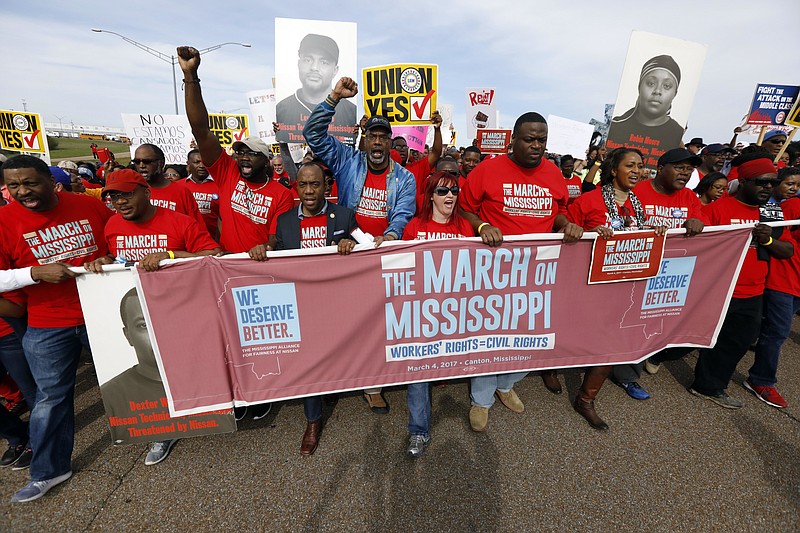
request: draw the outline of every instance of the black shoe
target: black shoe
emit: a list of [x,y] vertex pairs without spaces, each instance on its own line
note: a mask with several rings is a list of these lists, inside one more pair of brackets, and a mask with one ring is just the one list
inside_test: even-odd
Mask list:
[[264,403],[266,404],[261,404],[250,406],[249,407],[253,420],[259,420],[267,416],[270,412],[272,407],[272,403]]
[[23,452],[12,466],[12,470],[22,470],[28,468],[30,465],[32,457],[32,450],[30,447],[26,447]]
[[0,459],[0,467],[7,467],[12,465],[16,463],[23,454],[26,448],[24,444],[19,445],[9,445],[8,449],[4,453]]
[[246,415],[248,410],[248,409],[247,405],[242,407],[235,407],[234,409],[235,415],[235,419],[236,421],[240,421],[244,419]]

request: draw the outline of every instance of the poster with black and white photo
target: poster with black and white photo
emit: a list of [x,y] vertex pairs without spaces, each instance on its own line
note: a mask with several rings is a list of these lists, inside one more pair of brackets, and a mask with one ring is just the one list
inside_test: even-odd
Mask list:
[[639,149],[644,155],[644,165],[652,170],[656,167],[658,158],[667,150],[679,147],[688,121],[707,51],[706,45],[641,31],[633,31],[631,38],[614,109],[616,114],[612,119],[606,145],[608,150],[624,146]]
[[233,410],[229,409],[181,417],[170,417],[160,366],[154,352],[144,314],[136,288],[133,271],[120,265],[105,266],[108,271],[101,274],[84,274],[76,278],[96,372],[111,434],[114,444],[131,444],[232,432],[237,429]]
[[[341,77],[349,77],[358,81],[360,77],[357,68],[357,23],[312,20],[275,18],[275,72],[276,118],[280,128],[277,135],[278,142],[303,143],[302,131],[308,117],[317,105],[324,100]],[[341,100],[336,107],[336,111],[329,129],[330,135],[352,146],[356,139],[355,128],[358,121],[356,98]]]

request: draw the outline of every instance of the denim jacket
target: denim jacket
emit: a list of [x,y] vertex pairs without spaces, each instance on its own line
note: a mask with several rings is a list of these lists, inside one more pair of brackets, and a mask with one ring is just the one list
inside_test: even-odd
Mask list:
[[[360,201],[368,170],[367,154],[345,145],[328,134],[328,127],[336,110],[326,102],[322,102],[314,110],[308,119],[304,128],[303,134],[314,155],[320,158],[333,172],[338,188],[338,203],[355,211]],[[398,239],[402,237],[404,228],[415,213],[416,183],[413,174],[390,159],[390,167],[386,178],[388,227],[384,235],[391,235]]]

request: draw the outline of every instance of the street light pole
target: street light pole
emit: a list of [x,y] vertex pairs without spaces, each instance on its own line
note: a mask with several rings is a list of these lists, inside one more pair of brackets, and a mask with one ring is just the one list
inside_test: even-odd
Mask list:
[[59,136],[63,136],[63,126],[62,121],[64,118],[68,118],[65,116],[61,116],[55,115],[56,117],[59,121]]
[[[178,63],[178,58],[174,55],[168,55],[145,45],[121,34],[111,31],[92,27],[91,31],[98,33],[106,33],[118,36],[127,42],[155,57],[171,65],[172,71],[175,114],[179,114],[178,103],[178,98],[177,81],[175,67]],[[225,42],[198,51],[201,54],[211,52],[227,45],[235,45],[250,48],[251,44],[247,43],[233,42]]]

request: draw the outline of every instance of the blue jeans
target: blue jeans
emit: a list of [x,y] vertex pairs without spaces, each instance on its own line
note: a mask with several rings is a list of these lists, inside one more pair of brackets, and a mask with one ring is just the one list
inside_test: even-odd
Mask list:
[[86,327],[82,325],[68,328],[37,328],[29,327],[23,339],[25,354],[37,386],[37,402],[30,416],[30,443],[33,453],[30,469],[31,481],[42,481],[62,475],[71,470],[71,459],[74,443],[74,392],[77,368],[82,347],[89,349]]
[[766,289],[763,296],[763,316],[760,333],[756,347],[754,363],[749,371],[749,377],[751,384],[759,386],[774,386],[777,381],[776,375],[782,345],[788,337],[791,329],[792,319],[795,313],[800,307],[800,299],[788,293]]
[[304,413],[308,422],[314,422],[320,419],[322,415],[323,403],[322,395],[320,395],[303,398]]
[[407,405],[409,412],[408,432],[412,435],[418,434],[430,437],[431,406],[430,395],[430,383],[424,382],[422,383],[413,383],[408,385],[407,394]]
[[529,372],[518,372],[514,373],[482,376],[471,378],[470,383],[470,394],[471,404],[482,407],[489,408],[494,404],[494,394],[496,390],[507,392],[512,389],[515,384],[526,376]]
[[15,332],[0,338],[0,362],[17,385],[22,393],[29,408],[32,412],[36,399],[36,385],[27,361],[20,339]]

